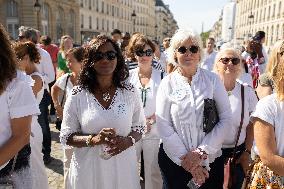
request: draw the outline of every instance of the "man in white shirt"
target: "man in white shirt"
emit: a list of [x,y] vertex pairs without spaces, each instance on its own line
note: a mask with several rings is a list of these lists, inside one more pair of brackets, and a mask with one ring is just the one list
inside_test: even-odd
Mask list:
[[[38,70],[42,75],[44,79],[44,94],[41,102],[39,106],[41,113],[38,117],[38,121],[42,128],[43,136],[43,148],[44,160],[45,164],[46,164],[50,163],[51,159],[50,155],[51,149],[51,135],[49,126],[48,115],[48,106],[50,105],[51,99],[50,95],[48,91],[48,84],[54,81],[55,79],[55,74],[51,58],[48,52],[38,46],[37,47],[41,57],[40,62],[40,64],[36,65]],[[34,29],[30,27],[22,26],[19,29],[19,39],[22,43],[23,42],[29,41],[35,43],[33,44],[37,44],[38,40],[37,30]]]
[[217,56],[217,51],[214,50],[215,46],[215,39],[213,38],[208,38],[206,42],[206,47],[204,55],[204,60],[201,64],[201,68],[211,71],[213,70],[215,60],[216,54]]

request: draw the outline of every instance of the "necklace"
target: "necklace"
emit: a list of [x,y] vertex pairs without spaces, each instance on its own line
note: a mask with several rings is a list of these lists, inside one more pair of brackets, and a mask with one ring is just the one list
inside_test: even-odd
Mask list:
[[228,96],[232,95],[232,91],[227,91]]
[[112,84],[109,88],[104,91],[103,90],[99,88],[99,90],[102,95],[102,97],[103,101],[107,102],[111,99],[110,90],[111,90],[113,85]]

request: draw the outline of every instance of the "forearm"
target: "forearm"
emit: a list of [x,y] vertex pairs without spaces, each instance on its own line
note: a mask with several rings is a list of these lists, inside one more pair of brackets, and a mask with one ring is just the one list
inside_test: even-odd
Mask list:
[[270,169],[275,173],[281,176],[284,176],[284,158],[278,155],[274,154],[273,155],[269,155],[269,158],[262,158],[261,156],[261,159],[265,166],[269,167],[269,169]]
[[254,139],[254,135],[253,124],[250,122],[247,127],[246,132],[246,136],[245,145],[246,149],[250,151],[252,147]]
[[[75,133],[71,135],[70,135],[68,139],[67,140],[67,145],[80,148],[85,147],[90,147],[87,144],[88,139],[90,138],[90,134],[83,134],[79,133]],[[91,141],[90,145],[95,146],[93,145],[98,145],[96,141]],[[98,135],[92,135],[92,138],[94,138]]]
[[17,136],[11,137],[0,149],[0,166],[4,165],[6,163],[16,155],[23,147],[29,143],[30,135],[31,134],[25,134],[27,135]]
[[52,100],[56,109],[57,106],[61,106],[59,101],[58,100],[60,90],[61,90],[58,86],[54,85],[51,90],[51,94]]

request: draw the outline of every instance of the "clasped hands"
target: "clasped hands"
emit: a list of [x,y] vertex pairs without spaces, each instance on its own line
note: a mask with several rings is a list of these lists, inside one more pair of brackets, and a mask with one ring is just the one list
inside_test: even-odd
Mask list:
[[130,138],[128,137],[121,136],[117,135],[115,129],[113,128],[103,128],[99,133],[92,138],[92,143],[95,144],[99,145],[102,144],[108,145],[109,147],[108,153],[112,156],[114,156],[120,153],[125,150],[131,146],[132,146],[132,142]]
[[181,161],[181,165],[186,171],[190,172],[193,178],[193,180],[196,184],[200,186],[205,183],[205,181],[209,176],[209,174],[206,168],[204,168],[201,164],[203,160],[207,159],[207,154],[201,153],[197,150],[193,150],[189,152],[181,157],[180,156]]

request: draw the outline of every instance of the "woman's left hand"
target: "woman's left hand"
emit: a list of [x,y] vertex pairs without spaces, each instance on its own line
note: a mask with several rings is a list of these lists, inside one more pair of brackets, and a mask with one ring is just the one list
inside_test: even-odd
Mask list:
[[114,156],[120,153],[125,150],[131,146],[132,146],[132,143],[131,138],[127,137],[119,136],[115,136],[117,137],[112,138],[110,142],[110,150],[107,152],[110,154],[113,156]]
[[249,161],[250,157],[249,156],[251,155],[247,154],[249,153],[243,152],[240,157],[237,161],[237,163],[240,163],[245,175],[246,175],[249,168]]

